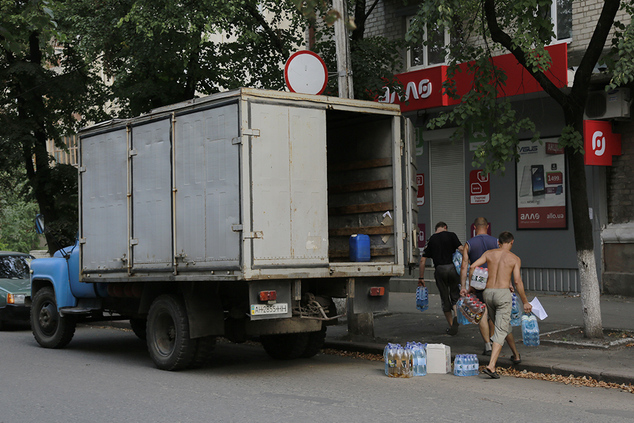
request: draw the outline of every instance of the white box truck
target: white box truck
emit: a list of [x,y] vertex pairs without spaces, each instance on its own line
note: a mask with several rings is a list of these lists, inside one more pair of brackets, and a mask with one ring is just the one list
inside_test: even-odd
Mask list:
[[[158,109],[137,118],[105,122],[81,130],[79,148],[79,236],[75,245],[58,251],[53,258],[35,259],[32,264],[32,330],[40,346],[59,349],[70,342],[77,323],[115,318],[128,319],[136,335],[146,339],[150,356],[159,369],[174,370],[204,365],[219,336],[238,343],[256,337],[272,357],[283,359],[314,356],[324,343],[326,326],[337,318],[333,298],[347,298],[355,314],[386,309],[390,277],[403,275],[408,265],[416,264],[417,221],[415,167],[409,124],[397,106],[354,100],[251,89],[239,89]],[[350,257],[350,237],[356,234],[370,235],[369,262]]]

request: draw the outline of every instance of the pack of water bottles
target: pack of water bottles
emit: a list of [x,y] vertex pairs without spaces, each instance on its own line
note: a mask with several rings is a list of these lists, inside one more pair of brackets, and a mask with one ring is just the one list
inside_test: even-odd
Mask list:
[[473,354],[456,354],[454,361],[454,375],[459,376],[477,376],[479,373],[479,361],[477,355]]
[[456,316],[459,325],[467,325],[472,323],[465,316],[462,312],[461,310],[463,306],[464,300],[465,299],[461,297],[456,304],[456,305],[458,312]]
[[519,300],[516,294],[512,292],[512,303],[511,316],[511,320],[510,322],[511,326],[520,326],[521,324],[521,313],[519,304]]
[[488,268],[476,267],[472,273],[470,281],[470,285],[476,289],[481,290],[485,289],[488,278]]
[[[461,297],[456,305],[459,312],[458,314],[462,314],[464,318],[468,320],[471,324],[472,323],[478,324],[481,319],[486,307],[478,298],[473,295],[469,295],[464,297]],[[465,321],[458,316],[458,322]],[[466,322],[461,324],[467,324]]]
[[428,291],[427,287],[419,286],[418,285],[416,292],[416,305],[418,310],[422,312],[428,309],[429,300],[428,299]]
[[388,343],[384,349],[385,374],[389,377],[395,377],[408,378],[414,376],[423,376],[427,374],[426,367],[426,344],[415,342],[408,342],[404,348],[399,344]]
[[537,346],[540,344],[540,340],[539,327],[537,321],[537,317],[532,313],[528,314],[524,313],[521,318],[521,324],[523,341],[524,345],[529,346]]
[[461,273],[462,259],[462,254],[463,253],[458,250],[457,250],[453,253],[452,257],[452,261],[456,270],[456,271],[459,275]]

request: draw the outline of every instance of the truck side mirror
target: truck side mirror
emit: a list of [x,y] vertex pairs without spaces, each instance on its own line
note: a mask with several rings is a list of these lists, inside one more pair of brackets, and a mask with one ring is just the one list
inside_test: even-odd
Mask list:
[[36,232],[39,234],[43,234],[45,230],[44,216],[42,214],[38,214],[35,219]]

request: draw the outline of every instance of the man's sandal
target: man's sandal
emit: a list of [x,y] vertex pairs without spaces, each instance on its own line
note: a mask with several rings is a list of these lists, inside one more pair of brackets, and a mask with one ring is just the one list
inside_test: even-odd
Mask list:
[[512,363],[515,365],[517,365],[521,363],[521,358],[517,358],[513,355],[512,354],[511,359]]
[[484,367],[483,372],[488,375],[491,379],[499,379],[500,377],[498,373],[494,371],[489,370],[487,367]]

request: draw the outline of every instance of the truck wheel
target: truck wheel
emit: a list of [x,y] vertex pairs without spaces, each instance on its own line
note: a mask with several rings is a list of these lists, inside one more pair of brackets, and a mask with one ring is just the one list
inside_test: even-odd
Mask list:
[[146,340],[147,328],[147,320],[142,318],[131,318],[130,321],[130,325],[132,330],[137,337],[142,340]]
[[148,313],[147,326],[147,343],[149,353],[157,368],[164,370],[180,370],[189,366],[194,356],[196,345],[196,341],[189,338],[189,325],[185,306],[180,300],[170,295],[162,295],[153,302]]
[[261,342],[263,347],[269,356],[275,359],[282,360],[289,360],[299,358],[306,350],[309,338],[308,333],[293,333],[291,334],[269,335],[261,335]]
[[206,365],[210,361],[211,355],[215,348],[216,342],[216,336],[208,336],[195,339],[196,345],[194,356],[191,363],[190,362],[189,368],[200,368]]
[[326,333],[326,328],[324,325],[321,330],[316,332],[312,332],[308,333],[308,342],[305,350],[300,357],[305,358],[310,358],[316,355],[323,347],[325,341]]
[[70,342],[74,335],[76,326],[76,322],[72,317],[60,315],[57,309],[56,299],[53,289],[49,287],[41,288],[34,296],[31,307],[30,320],[33,334],[35,339],[42,347],[49,348],[63,348]]

